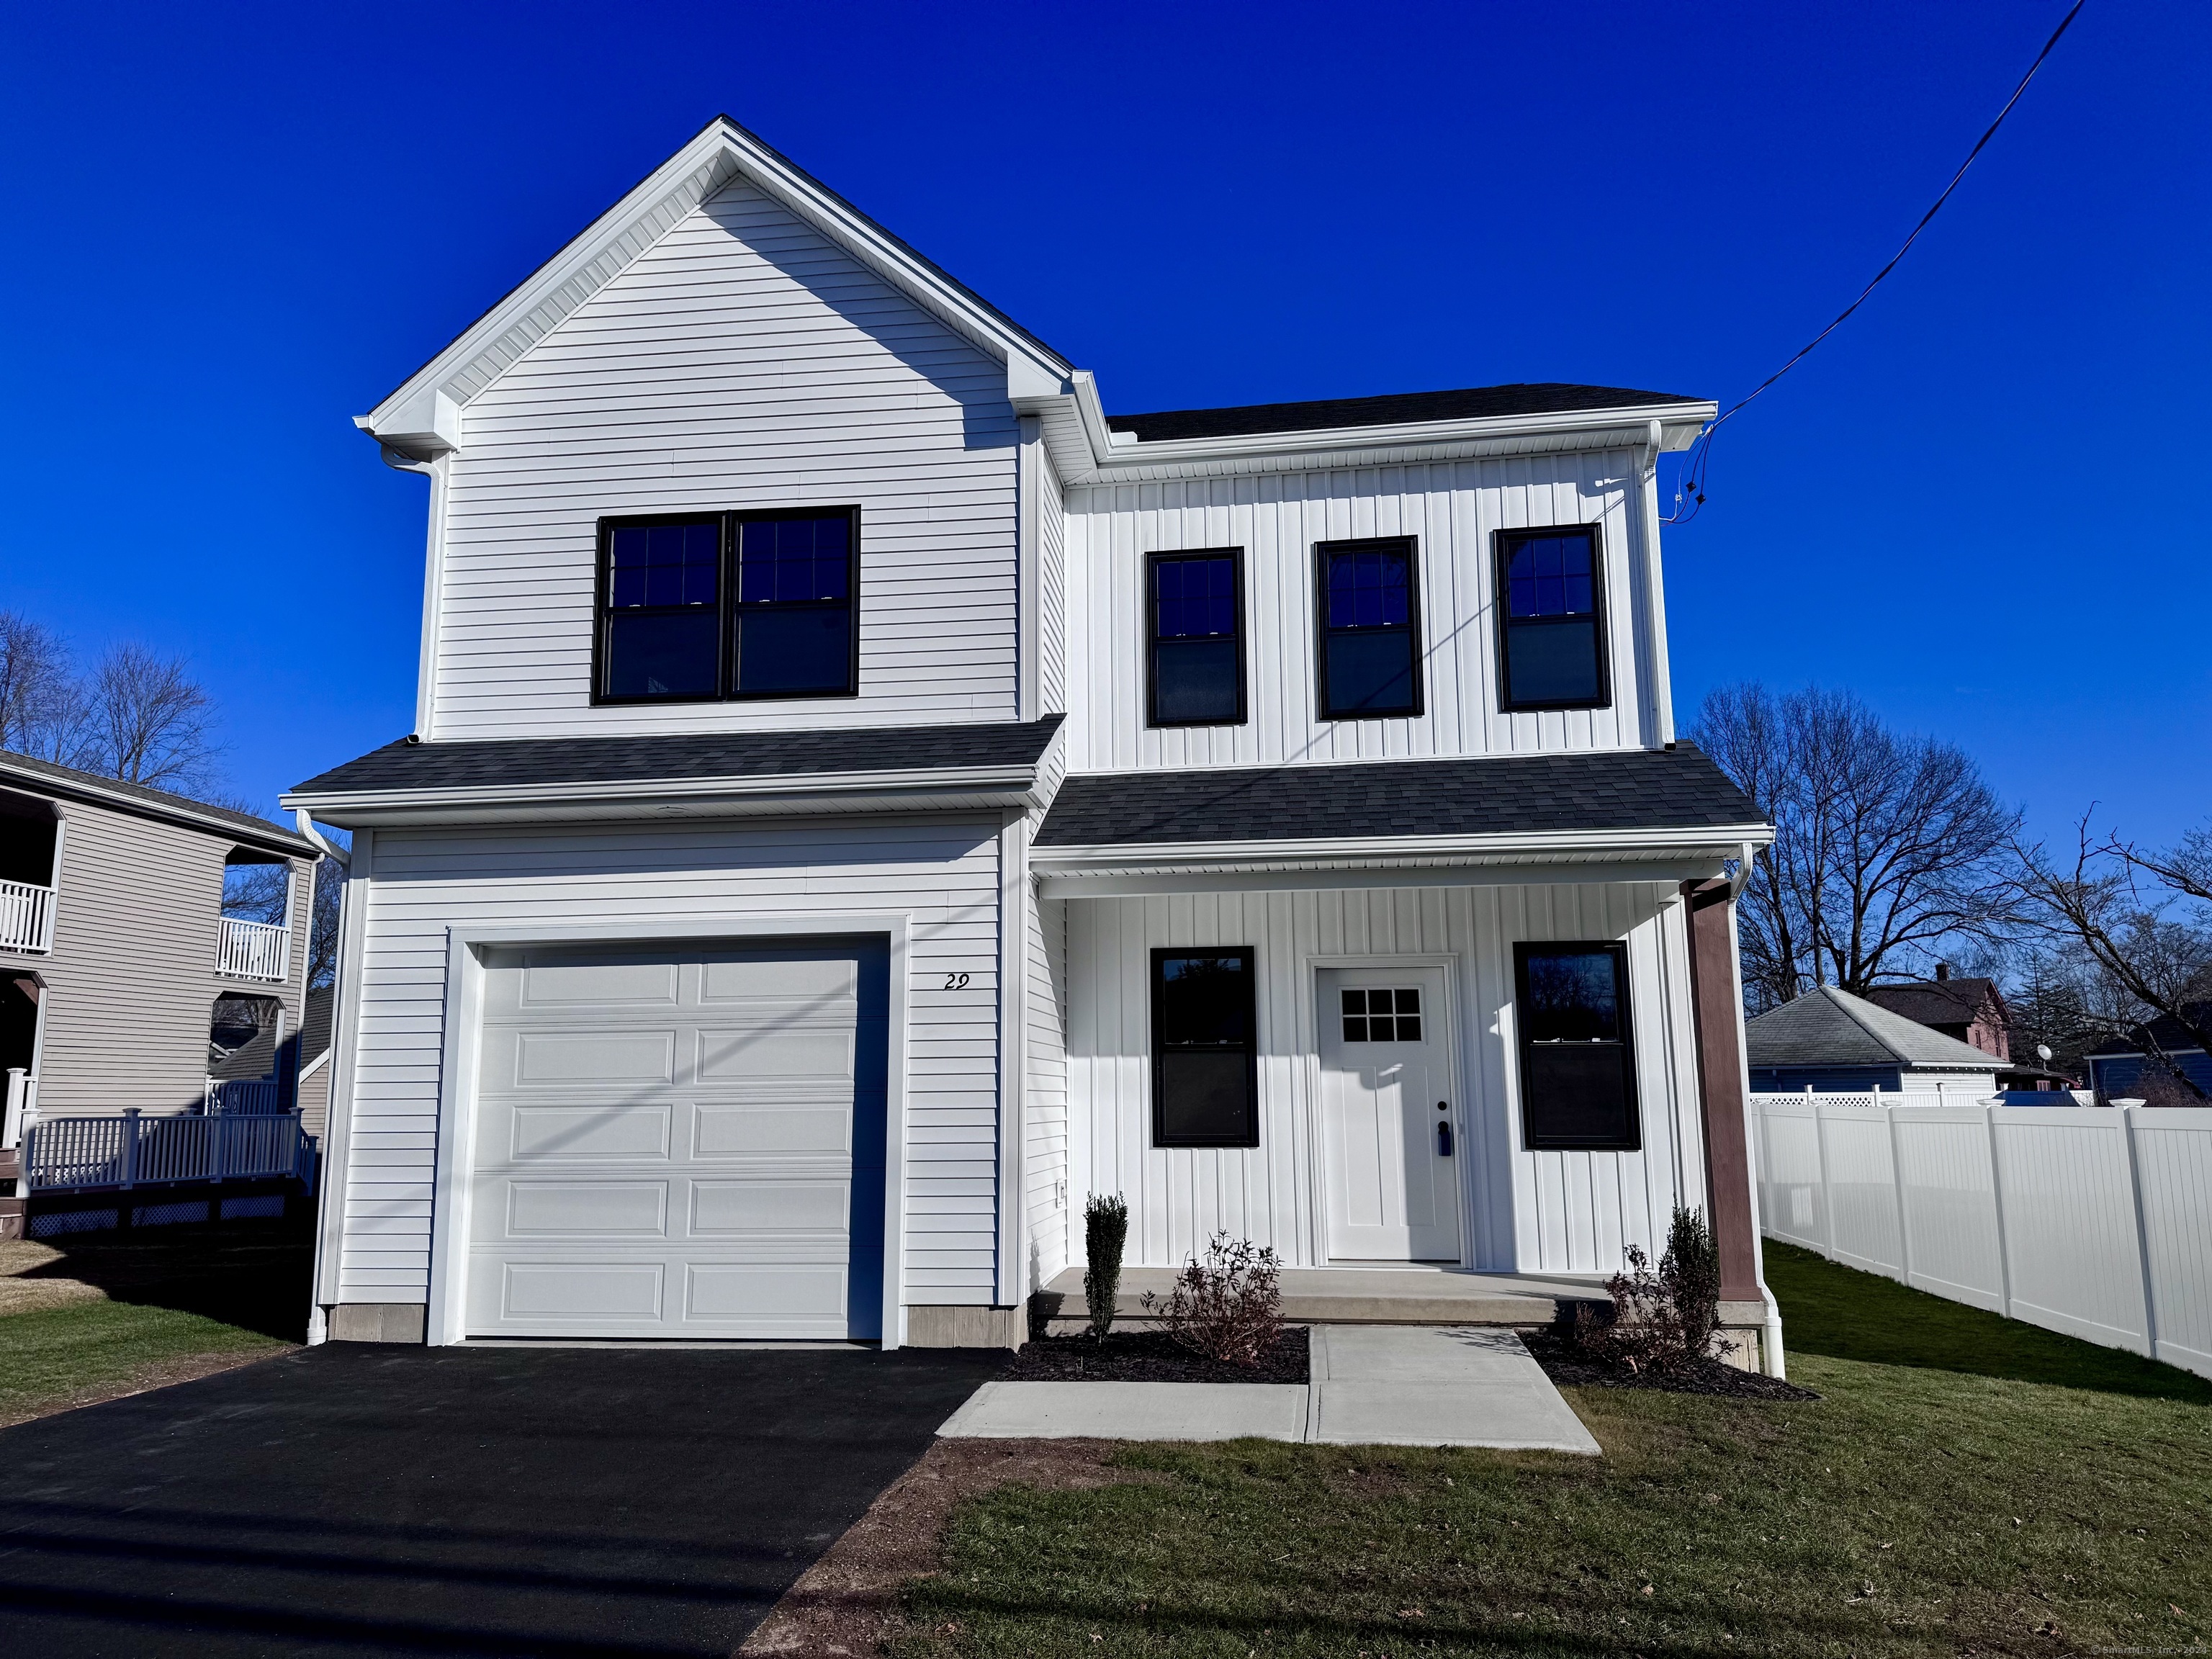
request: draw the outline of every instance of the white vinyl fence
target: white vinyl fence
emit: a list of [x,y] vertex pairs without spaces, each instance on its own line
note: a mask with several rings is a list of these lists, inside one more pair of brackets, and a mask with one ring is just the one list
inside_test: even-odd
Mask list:
[[2212,1377],[2212,1109],[2095,1109],[1942,1105],[1873,1107],[1863,1097],[1753,1096],[1764,1233],[1933,1293],[2106,1346],[2126,1348]]

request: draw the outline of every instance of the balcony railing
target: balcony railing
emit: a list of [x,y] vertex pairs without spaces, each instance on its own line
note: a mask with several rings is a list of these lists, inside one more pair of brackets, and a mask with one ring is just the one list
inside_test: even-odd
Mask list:
[[45,953],[52,949],[55,892],[52,887],[10,881],[0,881],[0,950],[27,953]]
[[224,976],[281,982],[288,977],[290,930],[286,927],[222,917],[220,921],[216,972]]
[[210,1182],[238,1178],[288,1176],[307,1179],[313,1169],[313,1143],[301,1130],[299,1114],[207,1117],[197,1115],[143,1116],[134,1109],[119,1116],[42,1119],[27,1130],[23,1165],[31,1192],[131,1188],[143,1184]]

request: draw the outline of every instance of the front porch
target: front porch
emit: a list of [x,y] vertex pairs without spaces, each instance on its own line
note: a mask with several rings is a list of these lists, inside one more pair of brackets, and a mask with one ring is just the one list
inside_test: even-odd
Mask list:
[[[1280,1273],[1283,1316],[1292,1324],[1546,1327],[1571,1318],[1576,1304],[1607,1302],[1601,1279],[1594,1276],[1550,1276],[1474,1272],[1454,1267],[1413,1266],[1382,1267],[1289,1267]],[[1077,1334],[1089,1328],[1081,1266],[1072,1266],[1052,1278],[1036,1300],[1048,1334]],[[1176,1270],[1159,1267],[1125,1267],[1115,1304],[1115,1323],[1143,1328],[1158,1322],[1143,1305],[1147,1292],[1163,1302],[1172,1288]]]

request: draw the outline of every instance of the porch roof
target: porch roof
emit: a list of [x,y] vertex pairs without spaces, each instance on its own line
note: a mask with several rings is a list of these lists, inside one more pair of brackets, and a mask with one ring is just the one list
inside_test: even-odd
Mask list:
[[1604,831],[1705,831],[1766,837],[1762,816],[1753,803],[1695,745],[1680,742],[1668,749],[1462,759],[1431,759],[1265,768],[1071,775],[1064,781],[1034,842],[1038,848],[1128,847],[1445,837],[1553,836]]

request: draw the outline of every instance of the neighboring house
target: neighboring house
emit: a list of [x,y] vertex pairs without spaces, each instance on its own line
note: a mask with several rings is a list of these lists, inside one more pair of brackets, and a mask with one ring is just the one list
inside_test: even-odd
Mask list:
[[1951,975],[1948,963],[1937,963],[1934,979],[1873,987],[1865,993],[1865,1000],[1959,1041],[2002,1062],[1996,1073],[2000,1089],[2023,1092],[2066,1088],[2069,1080],[2027,1051],[2014,1055],[2011,1013],[1995,981],[1986,977]]
[[319,1142],[325,1127],[329,1095],[333,990],[329,987],[317,987],[307,990],[297,1051],[296,1101],[302,1117],[302,1127]]
[[1770,836],[1753,805],[1673,727],[1655,467],[1715,414],[1705,399],[1563,384],[1109,416],[1091,378],[733,124],[717,120],[358,423],[430,485],[428,562],[416,733],[299,786],[285,804],[351,829],[318,1287],[332,1336],[441,1342],[477,1336],[875,1338],[918,1345],[1020,1342],[1025,1297],[1080,1256],[1085,1194],[1126,1195],[1132,1263],[1177,1264],[1218,1229],[1274,1247],[1285,1262],[1603,1275],[1662,1240],[1678,1202],[1714,1217],[1730,1326],[1761,1334],[1729,876]]
[[1747,1021],[1745,1030],[1751,1086],[1757,1091],[1858,1092],[1873,1089],[1960,1092],[1979,1100],[1996,1091],[1998,1071],[1990,1053],[1867,1000],[1824,984]]
[[[2212,1060],[2179,1020],[2162,1016],[2150,1024],[2145,1034],[2100,1045],[2089,1053],[2090,1085],[2100,1103],[2117,1097],[2138,1097],[2196,1105],[2205,1103],[2181,1090],[2149,1056],[2153,1046],[2199,1091],[2212,1096]],[[2200,1024],[2212,1019],[2212,1005],[2187,1006],[2191,1019]]]
[[[0,750],[0,1072],[22,1074],[23,1104],[41,1117],[198,1112],[209,1096],[210,1077],[246,1081],[272,1077],[301,1015],[307,921],[314,847],[295,833],[251,815]],[[252,889],[264,921],[224,914],[228,889]]]

